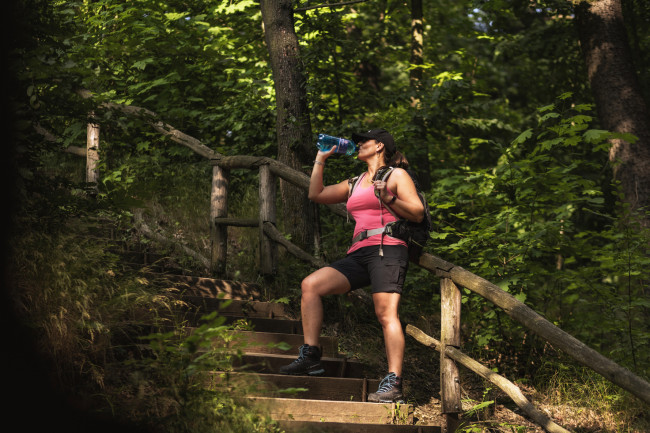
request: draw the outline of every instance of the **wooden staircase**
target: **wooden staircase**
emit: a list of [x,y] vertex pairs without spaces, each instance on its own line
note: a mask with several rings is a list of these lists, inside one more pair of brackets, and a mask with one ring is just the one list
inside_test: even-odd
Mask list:
[[[438,433],[442,431],[440,425],[419,425],[414,418],[413,404],[384,404],[367,402],[367,395],[378,388],[379,380],[365,378],[363,365],[357,360],[349,359],[338,351],[337,338],[323,336],[320,341],[323,355],[321,359],[325,372],[321,377],[277,375],[281,366],[291,363],[298,355],[298,349],[303,342],[301,321],[288,317],[283,304],[262,301],[262,288],[254,284],[183,275],[184,270],[172,260],[146,248],[133,247],[132,242],[116,240],[116,228],[101,222],[91,226],[93,235],[111,240],[114,245],[111,251],[120,257],[120,263],[129,268],[138,269],[154,279],[161,278],[173,285],[177,294],[188,306],[180,313],[187,324],[186,330],[189,334],[205,314],[216,311],[229,325],[244,319],[254,330],[231,331],[247,341],[243,355],[233,364],[234,372],[214,372],[214,380],[226,380],[256,385],[245,389],[255,390],[247,396],[252,404],[258,405],[262,413],[268,414],[286,431],[292,433]],[[282,342],[287,351],[275,346]],[[107,233],[97,233],[101,228]],[[293,390],[289,394],[282,390]]]
[[[365,378],[360,361],[349,359],[339,353],[337,339],[332,337],[321,337],[325,375],[318,377],[277,375],[280,366],[288,364],[297,358],[299,346],[303,343],[301,322],[288,317],[282,304],[259,301],[261,288],[249,284],[204,278],[176,275],[166,275],[179,291],[179,295],[189,306],[185,317],[198,317],[216,310],[231,323],[243,319],[253,326],[253,331],[231,331],[247,341],[242,358],[234,364],[235,371],[222,376],[235,383],[239,380],[256,383],[255,390],[249,396],[250,400],[288,432],[332,432],[355,433],[412,432],[424,433],[441,431],[440,426],[415,424],[413,413],[414,409],[411,404],[379,404],[366,402],[367,394],[377,389],[379,380]],[[283,343],[287,350],[277,347],[277,343]],[[295,392],[287,393],[281,391],[289,389]]]

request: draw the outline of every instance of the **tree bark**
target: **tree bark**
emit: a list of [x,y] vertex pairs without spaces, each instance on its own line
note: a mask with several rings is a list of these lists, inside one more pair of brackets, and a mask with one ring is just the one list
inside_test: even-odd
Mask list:
[[[294,18],[291,0],[262,0],[260,4],[265,32],[265,38],[273,74],[276,97],[277,113],[276,124],[279,161],[296,170],[301,170],[303,166],[311,164],[316,149],[311,145],[312,139],[311,127],[298,41],[294,27]],[[307,200],[307,192],[281,181],[280,188],[283,205],[284,227],[291,235],[294,242],[308,251],[313,250],[313,245],[315,222],[315,205]]]
[[[411,0],[411,60],[410,62],[412,66],[421,66],[423,63],[423,44],[424,38],[423,13],[422,0]],[[421,67],[411,69],[410,74],[410,81],[412,86],[417,87],[423,76]]]
[[415,153],[413,160],[418,162],[414,165],[417,172],[418,178],[420,185],[424,190],[428,190],[431,186],[431,177],[428,151],[429,147],[427,140],[427,132],[425,120],[421,114],[419,109],[420,103],[420,93],[422,90],[422,85],[423,71],[420,67],[423,63],[424,23],[423,12],[423,4],[422,0],[411,0],[411,67],[415,67],[410,72],[410,83],[411,89],[414,95],[411,100],[411,104],[413,111],[412,123],[415,128],[414,136],[413,138],[416,144],[413,148]]
[[[576,24],[587,69],[588,77],[594,97],[599,118],[604,128],[612,132],[633,134],[639,139],[634,143],[620,139],[612,140],[610,159],[614,164],[614,178],[620,181],[625,198],[633,210],[650,209],[650,115],[634,68],[624,23],[621,0],[594,0],[581,2],[576,8]],[[645,226],[650,226],[650,220],[646,217],[643,221]]]

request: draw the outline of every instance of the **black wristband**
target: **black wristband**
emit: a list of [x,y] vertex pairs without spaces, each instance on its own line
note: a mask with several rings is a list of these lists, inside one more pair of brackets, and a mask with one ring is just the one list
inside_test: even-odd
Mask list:
[[393,195],[391,200],[385,204],[389,204],[389,205],[394,203],[396,201],[397,197],[394,195]]

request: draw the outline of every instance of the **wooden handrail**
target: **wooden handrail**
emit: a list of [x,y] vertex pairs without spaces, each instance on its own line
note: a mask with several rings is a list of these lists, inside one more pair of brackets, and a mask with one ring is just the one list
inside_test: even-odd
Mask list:
[[608,380],[633,394],[650,405],[650,384],[630,371],[592,349],[558,327],[554,325],[520,301],[494,284],[458,266],[452,264],[430,254],[425,253],[420,258],[418,265],[435,273],[446,272],[455,283],[462,286],[488,300],[504,310],[506,314],[573,358],[577,361],[599,373]]
[[538,409],[528,400],[517,386],[505,378],[479,363],[455,347],[448,345],[445,348],[442,343],[434,338],[429,336],[419,329],[410,324],[406,326],[406,333],[422,344],[433,348],[460,363],[464,366],[497,386],[507,394],[517,405],[522,410],[532,419],[550,433],[569,433],[568,431],[551,420],[545,413]]
[[[506,314],[582,364],[594,370],[610,381],[650,404],[650,384],[635,374],[592,349],[574,337],[557,327],[510,294],[504,291],[494,284],[462,268],[433,255],[424,253],[416,264],[439,276],[448,276],[455,283],[483,297],[502,309]],[[253,168],[267,163],[274,174],[302,188],[308,188],[309,180],[307,175],[292,169],[277,161],[269,158],[245,156],[235,156],[231,157],[221,157],[210,159],[213,164],[228,168]],[[335,213],[345,215],[345,212]]]
[[[453,282],[483,297],[503,309],[506,314],[573,358],[580,363],[592,369],[610,381],[650,404],[650,384],[635,374],[594,350],[550,322],[508,293],[486,280],[462,268],[433,255],[424,252],[416,264],[439,276],[449,277]],[[227,157],[221,156],[210,159],[213,164],[225,168],[254,168],[267,164],[275,175],[297,186],[308,189],[310,177],[270,158],[247,156],[235,156]],[[345,211],[335,213],[345,216]]]
[[[486,280],[460,267],[425,252],[416,264],[440,276],[451,279],[455,283],[485,298],[504,310],[509,316],[563,351],[582,364],[592,369],[650,405],[650,384],[646,381],[592,349],[548,321],[508,293]],[[101,103],[102,108],[117,110],[133,116],[143,118],[158,131],[176,142],[189,148],[198,154],[210,160],[212,164],[227,171],[231,168],[253,168],[267,164],[273,174],[303,189],[309,189],[309,176],[270,158],[249,156],[224,156],[207,147],[197,139],[186,134],[159,120],[155,113],[143,108],[112,103]],[[343,216],[347,215],[344,205],[329,205],[334,213]],[[84,89],[78,92],[84,98],[89,98],[93,95]],[[260,226],[261,233],[274,233],[265,229],[263,220]],[[211,221],[211,226],[216,226],[215,221]]]
[[[278,161],[267,157],[260,157],[241,155],[229,156],[219,155],[210,158],[211,164],[228,170],[233,169],[254,169],[258,168],[262,165],[268,165],[273,174],[294,185],[303,189],[308,190],[309,186],[309,176]],[[333,205],[325,205],[334,213],[340,216],[348,216],[344,204],[335,204]]]

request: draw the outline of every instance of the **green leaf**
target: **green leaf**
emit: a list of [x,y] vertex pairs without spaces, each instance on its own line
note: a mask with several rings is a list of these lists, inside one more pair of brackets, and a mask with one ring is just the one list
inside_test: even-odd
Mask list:
[[189,14],[186,12],[182,12],[184,13],[165,13],[165,17],[169,20],[171,21],[175,21],[183,18],[187,16]]
[[588,143],[598,143],[602,141],[607,139],[610,134],[608,131],[604,130],[592,129],[588,129],[590,130],[585,131],[583,135],[584,140]]
[[533,129],[528,129],[520,134],[516,139],[511,142],[514,144],[520,144],[524,142],[532,136]]

